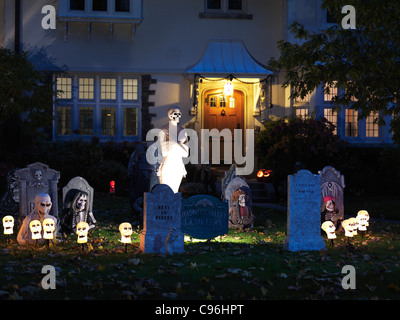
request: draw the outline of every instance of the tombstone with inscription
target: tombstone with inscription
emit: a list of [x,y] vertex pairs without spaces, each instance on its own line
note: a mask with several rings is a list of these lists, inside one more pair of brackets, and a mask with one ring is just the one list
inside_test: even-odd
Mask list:
[[49,214],[55,217],[58,217],[57,185],[61,174],[58,171],[51,169],[46,165],[40,162],[36,162],[27,166],[26,168],[16,170],[15,174],[19,181],[19,208],[20,220],[31,213],[35,208],[35,198],[38,193],[47,193],[51,199],[53,204]]
[[322,238],[320,230],[321,226],[320,215],[321,191],[320,192],[321,179],[320,175],[315,175],[307,170],[299,170],[296,174],[288,176],[288,196],[287,229],[287,236],[284,243],[285,248],[290,251],[303,251],[320,250],[326,247]]
[[143,229],[140,235],[140,250],[144,253],[177,253],[184,252],[184,236],[181,229],[181,217],[182,201],[181,193],[174,193],[168,185],[160,184],[154,187],[152,191],[144,193]]
[[322,169],[324,170],[318,172],[321,177],[321,202],[320,206],[324,205],[324,198],[329,196],[334,198],[335,202],[335,208],[338,212],[338,220],[344,220],[344,187],[345,189],[344,177],[341,173],[331,166],[327,166]]
[[201,239],[211,239],[228,233],[228,204],[219,200],[213,196],[205,195],[196,195],[182,201],[182,219],[181,224],[182,228],[182,232],[194,238]]

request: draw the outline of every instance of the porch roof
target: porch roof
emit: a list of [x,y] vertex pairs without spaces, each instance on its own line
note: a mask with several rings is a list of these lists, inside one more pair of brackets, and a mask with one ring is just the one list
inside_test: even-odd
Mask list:
[[209,43],[207,48],[200,60],[192,67],[185,71],[186,73],[191,74],[197,73],[203,75],[227,75],[231,74],[234,75],[264,77],[273,73],[260,63],[253,58],[246,48],[242,41],[232,40],[211,40]]

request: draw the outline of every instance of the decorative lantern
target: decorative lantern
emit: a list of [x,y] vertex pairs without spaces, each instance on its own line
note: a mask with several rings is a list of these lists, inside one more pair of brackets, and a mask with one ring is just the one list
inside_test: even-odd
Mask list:
[[4,234],[7,235],[13,234],[14,220],[13,216],[9,215],[3,217],[2,222],[3,222]]
[[326,232],[328,240],[329,239],[334,239],[336,238],[336,234],[335,233],[336,229],[334,223],[331,221],[324,221],[326,222],[322,223],[321,228],[323,230]]
[[232,81],[227,81],[224,86],[224,95],[227,96],[232,96],[233,94],[233,85]]
[[46,218],[43,222],[43,238],[48,240],[52,240],[54,237],[55,226],[55,222],[54,219],[50,218]]
[[369,225],[369,219],[370,217],[368,211],[364,210],[360,210],[357,215],[357,216],[360,215],[364,215],[366,219],[366,223],[365,226],[368,227]]
[[350,219],[349,219],[342,221],[342,225],[345,231],[345,236],[348,237],[353,237],[353,234],[354,228],[353,224],[352,224]]
[[115,193],[115,181],[110,181],[110,191],[109,192],[111,193]]
[[87,243],[87,239],[89,228],[89,226],[87,222],[80,222],[77,224],[76,231],[76,232],[78,236],[77,242],[81,244]]
[[32,239],[35,240],[41,239],[42,237],[41,233],[42,229],[42,226],[39,220],[32,220],[29,224],[30,230],[32,235]]
[[358,230],[361,231],[366,231],[367,229],[367,216],[363,213],[365,212],[359,211],[356,218],[358,222]]
[[356,218],[352,217],[348,219],[353,227],[353,236],[357,235],[358,226],[358,222]]
[[131,243],[131,236],[133,232],[132,230],[132,226],[130,223],[124,222],[119,225],[119,230],[121,234],[121,242],[127,244]]

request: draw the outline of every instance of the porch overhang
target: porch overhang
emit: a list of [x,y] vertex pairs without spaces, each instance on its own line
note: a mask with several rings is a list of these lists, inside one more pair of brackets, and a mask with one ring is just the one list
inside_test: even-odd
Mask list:
[[263,65],[253,58],[245,46],[242,41],[232,40],[211,40],[209,43],[207,48],[200,60],[193,66],[186,70],[186,75],[193,75],[198,74],[202,76],[215,77],[225,77],[229,75],[233,75],[236,77],[251,77],[264,78],[274,73],[269,70]]

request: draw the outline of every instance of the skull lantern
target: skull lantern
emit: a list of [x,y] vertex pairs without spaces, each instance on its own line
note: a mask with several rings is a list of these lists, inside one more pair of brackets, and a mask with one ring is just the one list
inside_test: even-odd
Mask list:
[[368,227],[369,225],[369,217],[370,219],[368,211],[364,210],[360,210],[357,215],[361,215],[361,214],[365,216],[366,220],[366,222],[365,226]]
[[41,239],[42,237],[41,233],[42,229],[42,226],[40,221],[38,220],[32,220],[29,224],[30,230],[32,234],[32,240],[34,240]]
[[168,117],[170,121],[174,121],[178,123],[182,115],[181,111],[179,107],[173,107],[168,110]]
[[131,243],[131,238],[130,238],[132,234],[132,227],[130,223],[124,222],[125,223],[121,223],[119,227],[119,230],[121,234],[121,242],[124,243]]
[[87,242],[87,238],[89,227],[88,223],[83,221],[78,223],[76,228],[76,232],[78,236],[77,242],[80,243],[85,243]]
[[43,238],[46,239],[53,239],[54,237],[55,226],[55,222],[54,219],[50,218],[46,218],[43,222]]
[[35,198],[35,205],[37,209],[38,214],[41,215],[46,215],[50,212],[52,205],[51,199],[49,195],[45,193],[39,193],[41,194],[37,194]]
[[321,229],[325,231],[328,239],[335,239],[336,237],[335,230],[336,230],[335,226],[332,221],[326,221],[321,225]]
[[348,219],[353,226],[353,236],[357,235],[358,226],[358,222],[356,218],[352,217]]
[[345,231],[345,236],[348,237],[353,237],[353,234],[354,228],[353,224],[350,219],[349,219],[342,221],[342,225]]
[[359,211],[356,218],[358,222],[358,229],[361,231],[366,231],[367,229],[367,216],[361,211]]
[[5,216],[4,216],[2,220],[4,229],[4,234],[9,235],[9,234],[13,234],[14,220],[13,216],[9,215]]

